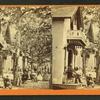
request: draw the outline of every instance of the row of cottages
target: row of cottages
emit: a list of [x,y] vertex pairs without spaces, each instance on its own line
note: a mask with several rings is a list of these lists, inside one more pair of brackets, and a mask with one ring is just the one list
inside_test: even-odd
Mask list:
[[[16,36],[17,32],[15,29],[15,25],[11,25],[8,23],[2,26],[1,24],[0,40],[0,75],[5,75],[3,76],[8,75],[12,75],[12,72],[15,71],[18,66],[19,66],[22,71],[24,66],[25,68],[27,65],[27,57],[26,57],[22,55],[21,54],[19,49],[17,47],[17,53],[13,48],[12,50],[11,43],[14,42],[14,36]],[[19,38],[17,34],[18,41],[16,42],[20,42],[20,40],[18,40],[20,37]]]
[[[77,67],[81,70],[81,72],[85,74],[87,70],[94,69],[95,66],[96,68],[95,53],[96,52],[91,51],[91,48],[88,48],[91,42],[92,44],[93,40],[93,36],[92,23],[89,24],[87,30],[84,29],[84,25],[82,19],[81,10],[80,12],[80,7],[74,7],[76,6],[71,7],[67,6],[57,6],[53,8],[52,13],[53,11],[52,29],[52,64],[52,84],[62,84],[64,69],[67,69],[69,71],[73,70],[76,66]],[[87,54],[84,52],[89,51],[90,57],[87,57],[88,60],[86,60],[86,58]],[[68,75],[68,79],[69,78],[72,76]]]

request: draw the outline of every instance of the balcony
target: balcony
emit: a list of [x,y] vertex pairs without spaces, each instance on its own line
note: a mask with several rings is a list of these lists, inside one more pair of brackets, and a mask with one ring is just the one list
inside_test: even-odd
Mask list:
[[69,32],[68,30],[67,37],[67,41],[74,44],[75,45],[84,45],[84,47],[87,43],[87,38],[85,34],[85,33],[80,30],[70,30]]

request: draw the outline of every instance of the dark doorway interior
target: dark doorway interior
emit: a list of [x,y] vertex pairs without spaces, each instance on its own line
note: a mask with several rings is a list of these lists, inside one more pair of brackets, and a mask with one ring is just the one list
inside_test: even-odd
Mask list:
[[73,55],[71,54],[73,54],[71,49],[70,51],[69,49],[68,54],[68,66],[72,65],[72,61]]
[[72,64],[73,56],[73,52],[74,51],[70,50],[68,52],[68,66],[67,75],[68,79],[71,79],[72,77]]

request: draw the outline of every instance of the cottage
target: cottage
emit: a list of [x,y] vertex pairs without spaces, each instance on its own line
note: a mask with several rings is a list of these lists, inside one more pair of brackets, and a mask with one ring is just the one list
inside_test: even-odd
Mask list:
[[[89,40],[84,30],[84,27],[81,14],[80,7],[76,7],[76,6],[71,7],[67,6],[68,7],[62,6],[58,6],[58,7],[53,9],[52,12],[53,12],[52,31],[52,36],[53,40],[52,43],[52,84],[62,84],[62,80],[64,71],[64,69],[70,70],[68,69],[72,70],[77,67],[82,70],[80,71],[83,73],[85,65],[84,62],[84,56],[83,58],[82,53],[86,46],[89,41]],[[87,34],[89,33],[91,35],[93,34],[89,31],[88,30]]]

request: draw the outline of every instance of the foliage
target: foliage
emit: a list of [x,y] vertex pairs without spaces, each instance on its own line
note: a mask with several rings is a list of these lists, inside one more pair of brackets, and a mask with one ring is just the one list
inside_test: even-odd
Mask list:
[[99,51],[100,49],[100,14],[99,10],[100,12],[100,7],[93,6],[91,7],[83,7],[81,8],[83,17],[84,25],[85,26],[87,26],[84,28],[87,28],[88,23],[91,21],[92,24],[97,24],[98,29],[99,29],[97,37],[97,40],[95,41],[96,43],[97,44],[93,46],[96,47]]
[[52,41],[51,32],[51,9],[47,6],[43,6],[45,7],[34,7],[28,8],[30,7],[24,8],[26,7],[21,8],[19,7],[13,8],[15,7],[4,8],[0,8],[0,11],[1,25],[4,26],[8,23],[10,23],[9,26],[14,24],[16,29],[15,40],[10,42],[12,43],[10,44],[11,48],[12,51],[16,51],[16,50],[20,49],[23,54],[29,58],[30,58],[30,62],[38,62],[40,64],[48,58],[50,59],[51,57],[51,45]]

